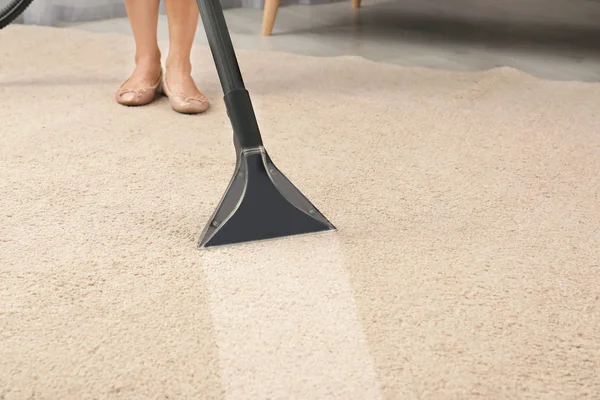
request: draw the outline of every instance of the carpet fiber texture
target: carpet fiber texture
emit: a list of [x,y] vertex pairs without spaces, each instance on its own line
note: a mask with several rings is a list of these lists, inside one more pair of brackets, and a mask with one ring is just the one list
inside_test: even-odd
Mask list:
[[63,29],[14,26],[0,32],[0,399],[342,399],[597,399],[600,387],[600,84],[541,81],[511,68],[469,73],[400,68],[350,57],[328,59],[259,52],[239,52],[239,60],[268,149],[275,163],[338,228],[337,232],[199,251],[195,244],[231,177],[235,160],[230,129],[210,51],[203,47],[194,48],[194,76],[214,105],[205,115],[185,116],[172,112],[165,97],[146,107],[128,108],[116,104],[112,95],[131,70],[134,45],[130,37]]

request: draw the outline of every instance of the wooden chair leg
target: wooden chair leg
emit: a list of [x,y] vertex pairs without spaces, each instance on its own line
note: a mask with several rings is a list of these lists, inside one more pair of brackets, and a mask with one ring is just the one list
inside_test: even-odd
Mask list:
[[352,0],[352,8],[358,9],[359,7],[360,9],[361,4],[361,0]]
[[271,35],[274,27],[276,17],[280,2],[280,0],[265,0],[263,15],[262,30],[262,35],[267,36]]

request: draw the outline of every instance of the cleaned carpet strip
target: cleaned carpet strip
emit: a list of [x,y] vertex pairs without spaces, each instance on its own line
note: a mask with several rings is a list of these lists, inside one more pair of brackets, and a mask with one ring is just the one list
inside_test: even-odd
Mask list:
[[[294,398],[315,399],[339,398],[348,399],[381,399],[367,341],[360,323],[344,257],[335,237],[316,235],[279,243],[261,243],[254,246],[251,258],[239,251],[210,251],[205,257],[205,275],[212,292],[211,301],[215,331],[221,357],[221,373],[229,399],[248,399],[265,398],[288,399]],[[281,254],[290,254],[285,259]]]

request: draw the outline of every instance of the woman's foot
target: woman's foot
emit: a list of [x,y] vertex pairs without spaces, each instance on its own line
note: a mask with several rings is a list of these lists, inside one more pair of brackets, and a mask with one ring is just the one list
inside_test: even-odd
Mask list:
[[206,111],[209,107],[209,101],[205,95],[199,91],[191,76],[191,67],[189,64],[185,65],[176,65],[170,64],[167,60],[167,65],[166,72],[163,76],[163,92],[169,98],[172,109],[177,112],[185,114],[198,114]]
[[116,101],[120,104],[128,106],[139,106],[146,105],[152,102],[161,88],[162,75],[162,69],[159,57],[158,62],[154,60],[147,62],[140,61],[136,63],[136,67],[129,79],[122,84],[116,94]]

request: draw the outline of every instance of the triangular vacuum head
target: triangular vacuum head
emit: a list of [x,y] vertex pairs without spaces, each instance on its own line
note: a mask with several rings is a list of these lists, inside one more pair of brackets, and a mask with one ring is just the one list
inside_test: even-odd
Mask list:
[[259,147],[239,150],[235,173],[216,211],[204,230],[199,244],[201,248],[277,238],[288,236],[335,230],[335,228],[314,206],[275,166],[263,146]]

